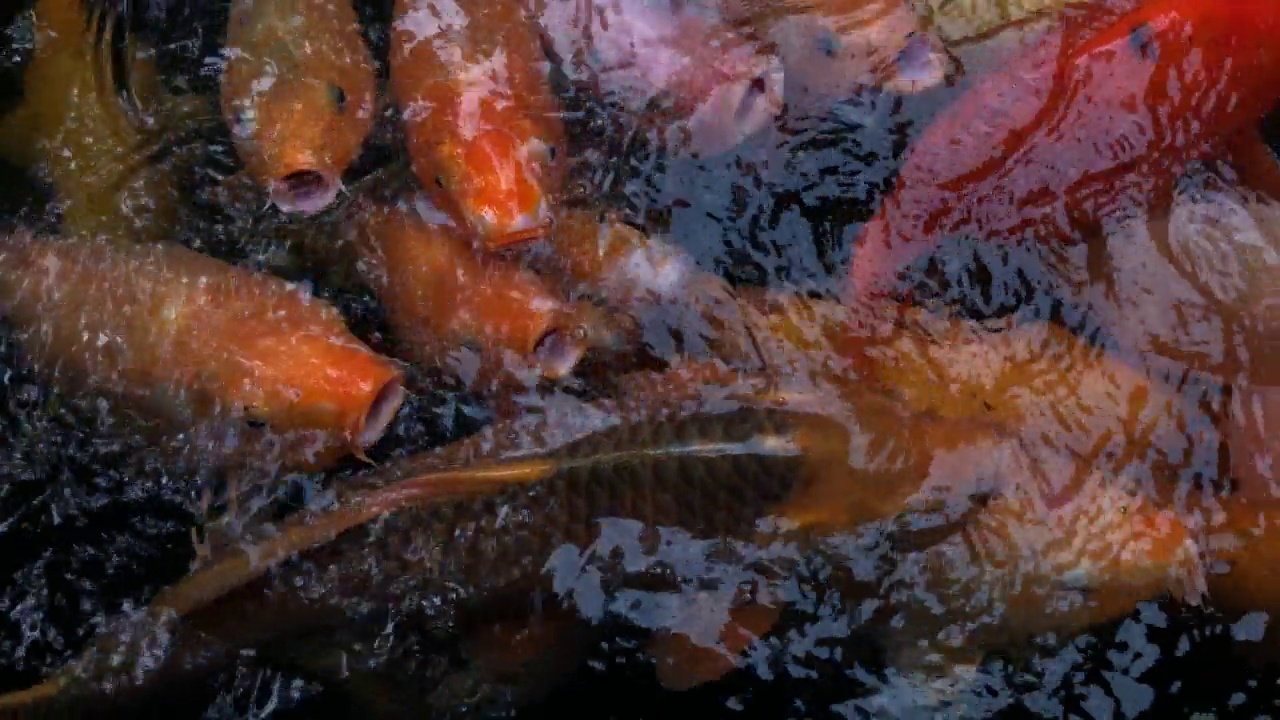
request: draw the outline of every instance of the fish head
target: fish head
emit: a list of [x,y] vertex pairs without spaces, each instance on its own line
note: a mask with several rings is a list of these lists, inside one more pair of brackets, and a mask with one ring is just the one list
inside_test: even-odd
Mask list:
[[268,191],[272,203],[283,212],[308,216],[329,208],[342,189],[342,174],[358,155],[374,122],[375,90],[371,59],[365,50],[351,62],[326,65],[321,58],[297,66],[292,73],[279,72],[273,63],[230,60],[224,73],[221,98],[224,117],[230,127],[237,153],[251,176]]
[[403,373],[395,364],[353,339],[315,332],[281,332],[246,338],[236,365],[226,373],[227,394],[236,403],[233,412],[241,415],[248,424],[281,433],[313,431],[335,439],[359,455],[382,437],[404,401]]
[[857,0],[841,14],[798,14],[779,19],[770,30],[769,39],[774,45],[788,76],[788,104],[803,109],[817,108],[832,102],[858,101],[864,93],[916,94],[944,84],[956,72],[956,65],[938,37],[923,27],[919,18],[907,3],[899,2],[868,2]]
[[744,49],[727,55],[719,73],[724,80],[713,84],[703,100],[696,105],[687,123],[692,147],[705,154],[718,154],[726,151],[772,125],[783,109],[784,95],[784,73],[781,61],[773,55],[757,53]]
[[[1051,568],[1058,589],[1083,592],[1098,611],[1108,608],[1116,614],[1125,612],[1135,601],[1173,592],[1181,602],[1199,603],[1204,583],[1201,554],[1191,529],[1175,511],[1161,506],[1143,492],[1095,473],[1085,479],[1067,502],[1045,508],[1045,516],[1022,507],[1006,509],[1015,514],[1026,512],[1036,522],[1046,522],[1051,531],[1038,549],[1045,569]],[[1024,523],[1028,516],[1019,516]]]
[[448,205],[454,207],[465,224],[474,230],[489,249],[496,249],[543,237],[550,230],[552,205],[547,188],[551,165],[555,160],[553,146],[532,133],[516,132],[514,127],[491,126],[457,140],[460,145],[445,153],[458,159],[453,173],[444,169],[433,178],[436,190],[446,196]]
[[609,356],[626,352],[638,346],[640,338],[640,328],[630,317],[612,312],[606,308],[586,301],[581,301],[567,305],[550,329],[538,342],[533,351],[533,360],[544,378],[555,380],[566,378],[574,372],[580,362],[590,353],[597,352]]

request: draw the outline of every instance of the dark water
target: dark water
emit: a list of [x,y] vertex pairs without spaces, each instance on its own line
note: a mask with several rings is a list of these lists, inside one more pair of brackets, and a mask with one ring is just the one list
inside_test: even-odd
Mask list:
[[[1142,602],[1127,616],[1055,646],[1033,646],[1014,657],[991,654],[980,668],[956,671],[964,679],[947,710],[924,710],[927,692],[892,666],[852,613],[823,589],[821,568],[810,571],[805,590],[744,668],[719,681],[679,694],[660,689],[634,629],[612,626],[565,682],[515,714],[520,717],[563,716],[577,711],[610,718],[653,718],[681,712],[706,717],[930,717],[1184,717],[1199,712],[1221,717],[1269,717],[1280,699],[1274,670],[1241,660],[1236,651],[1262,639],[1257,616],[1239,620],[1169,602]],[[188,571],[203,485],[221,478],[175,466],[155,448],[110,418],[93,399],[69,397],[36,381],[9,340],[0,346],[0,444],[0,691],[33,685],[77,656],[107,617],[143,603]],[[740,285],[787,286],[828,293],[845,273],[852,240],[886,191],[908,144],[954,89],[914,97],[858,97],[855,115],[793,116],[724,155],[704,160],[667,152],[654,129],[583,96],[563,98],[580,162],[573,172],[584,197],[601,197],[633,222],[670,234],[705,267]],[[175,717],[362,717],[376,712],[375,697],[422,692],[423,675],[389,687],[320,683],[304,672],[247,658],[205,683],[167,688],[159,702]],[[199,200],[209,172],[228,173],[237,168],[226,130],[215,123],[197,138],[206,156],[183,181],[183,243],[231,261],[257,261],[283,276],[314,281],[317,294],[335,300],[356,332],[376,348],[386,347],[387,331],[373,297],[334,282],[305,263],[279,262],[249,230],[280,218],[225,213]],[[1016,313],[1036,320],[1064,320],[1088,333],[1101,323],[1056,295],[1031,257],[979,247],[950,249],[918,289],[978,318]],[[409,379],[415,392],[372,455],[379,462],[461,438],[489,421],[483,404],[450,389],[448,380],[425,372]],[[217,91],[201,61],[217,47],[222,11],[211,4],[207,12],[134,23],[132,30],[160,47],[162,75],[170,87],[193,93]],[[0,226],[56,227],[50,191],[25,170],[5,162],[0,165]],[[0,67],[0,111],[21,103],[23,70],[28,54],[21,17],[7,25]],[[385,128],[376,132],[348,178],[350,184],[397,157],[399,141]],[[388,3],[362,5],[363,21],[376,56],[385,58]],[[287,501],[297,502],[323,479],[295,477],[282,484]],[[488,706],[458,703],[457,716],[481,716]],[[361,467],[353,460],[332,472],[339,478]],[[444,642],[423,655],[451,653]]]

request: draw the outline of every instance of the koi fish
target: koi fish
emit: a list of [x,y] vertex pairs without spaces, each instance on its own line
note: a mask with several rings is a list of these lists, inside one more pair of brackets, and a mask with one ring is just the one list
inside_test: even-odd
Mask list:
[[1078,241],[1081,230],[1096,230],[1124,213],[1168,206],[1176,182],[1191,162],[1206,157],[1252,127],[1273,104],[1280,75],[1280,54],[1271,39],[1280,25],[1280,12],[1265,2],[1222,3],[1150,0],[1131,10],[1098,2],[1062,14],[1061,22],[1044,41],[976,82],[927,128],[909,151],[892,193],[857,238],[852,265],[850,295],[855,302],[890,291],[898,271],[947,239],[964,234],[995,242],[1034,241],[1051,244]]
[[564,151],[563,129],[546,74],[546,63],[536,35],[517,0],[462,4],[454,0],[396,0],[390,59],[390,89],[400,108],[409,155],[420,184],[433,201],[477,234],[486,248],[494,249],[540,236],[550,227],[553,194],[558,190],[563,166],[556,156]]
[[675,117],[680,118],[689,132],[691,147],[709,155],[722,152],[770,125],[782,110],[784,81],[781,63],[760,45],[734,32],[711,12],[698,11],[697,4],[643,0],[545,0],[535,3],[535,16],[541,28],[547,53],[570,80],[592,86],[599,93],[635,111],[645,110],[656,97],[665,96]]
[[[626,585],[627,577],[673,576],[593,559],[593,545],[610,523],[631,520],[644,526],[691,532],[730,567],[739,567],[728,553],[748,555],[757,520],[811,477],[804,454],[809,441],[833,433],[848,440],[842,424],[816,416],[782,411],[745,409],[737,412],[706,413],[658,423],[633,420],[528,458],[442,469],[428,458],[416,458],[343,485],[344,498],[333,510],[302,513],[286,522],[272,538],[227,553],[159,594],[143,616],[113,627],[64,671],[33,689],[0,697],[0,712],[87,700],[94,704],[180,678],[184,672],[206,672],[234,658],[238,650],[327,631],[332,643],[334,622],[359,626],[370,603],[405,597],[437,598],[427,622],[444,629],[467,617],[467,610],[501,599],[514,588],[548,585],[578,617],[594,617],[598,610],[572,587],[584,566],[564,553],[577,547],[587,568],[598,567]],[[149,659],[143,671],[132,648],[147,646],[146,635],[173,631],[172,651]],[[696,562],[697,580],[705,585],[709,561]]]
[[358,155],[375,119],[375,82],[372,55],[360,32],[360,25],[350,0],[233,0],[224,51],[226,58],[221,81],[221,109],[248,175],[268,190],[271,202],[283,212],[310,216],[332,205],[342,188],[342,174]]
[[61,211],[61,232],[65,235],[107,233],[127,226],[129,235],[158,239],[171,233],[171,220],[175,219],[176,185],[171,166],[149,162],[148,155],[168,125],[181,125],[186,116],[204,114],[200,101],[179,102],[163,94],[148,47],[135,43],[126,47],[125,60],[129,66],[133,97],[143,112],[141,120],[134,118],[113,92],[113,74],[103,72],[103,59],[78,0],[39,0],[34,7],[34,53],[23,78],[23,97],[17,108],[0,119],[0,155],[49,183]]
[[323,467],[351,453],[359,456],[382,436],[404,397],[400,369],[352,336],[337,309],[275,277],[239,269],[176,244],[114,242],[101,239],[55,239],[16,234],[0,243],[0,313],[16,331],[20,347],[36,369],[69,391],[101,393],[130,409],[185,430],[206,422],[227,421],[252,428],[263,425],[272,435],[296,443],[298,468]]
[[[1131,613],[1140,602],[1168,596],[1189,604],[1199,604],[1206,591],[1205,569],[1194,534],[1175,511],[1160,506],[1152,498],[1105,473],[1090,474],[1068,502],[1048,510],[1033,488],[1024,485],[994,498],[956,534],[924,550],[903,557],[885,587],[906,636],[890,641],[897,666],[920,664],[912,655],[937,654],[970,663],[992,648],[1015,649],[1036,636],[1052,632],[1072,634]],[[1023,457],[1019,471],[1033,475],[1038,471]]]
[[[536,276],[509,259],[477,255],[463,230],[453,225],[427,222],[414,208],[399,206],[371,206],[361,213],[352,231],[362,273],[386,309],[390,323],[406,352],[416,361],[435,366],[449,366],[486,376],[530,364],[542,378],[559,379],[571,374],[580,359],[593,347],[620,347],[621,339],[602,311],[587,303],[567,303]],[[478,348],[480,360],[450,361],[452,353],[467,353],[467,346]]]

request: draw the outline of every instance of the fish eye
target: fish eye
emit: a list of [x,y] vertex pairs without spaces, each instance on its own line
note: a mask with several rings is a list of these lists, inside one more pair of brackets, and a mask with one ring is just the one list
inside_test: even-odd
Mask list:
[[328,89],[330,96],[338,112],[344,112],[346,108],[347,98],[345,90],[336,84],[330,83]]
[[571,333],[574,340],[579,341],[584,341],[588,339],[591,333],[589,328],[586,325],[580,324],[574,327]]

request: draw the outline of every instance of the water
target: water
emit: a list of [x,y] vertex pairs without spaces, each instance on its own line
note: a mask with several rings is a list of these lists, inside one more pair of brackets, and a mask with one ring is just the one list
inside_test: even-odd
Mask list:
[[[1254,717],[1272,714],[1277,701],[1265,534],[1246,542],[1237,581],[1221,580],[1223,522],[1252,530],[1252,516],[1272,517],[1268,471],[1236,448],[1267,450],[1265,429],[1234,432],[1225,416],[1253,408],[1267,421],[1266,359],[1280,214],[1275,204],[1240,188],[1231,170],[1210,156],[1180,179],[1174,210],[1103,225],[1089,243],[1015,247],[955,238],[915,267],[913,300],[984,325],[931,322],[883,340],[869,353],[894,399],[882,409],[808,322],[780,334],[809,345],[761,351],[795,388],[820,395],[819,406],[851,427],[850,467],[943,489],[944,506],[906,512],[892,533],[884,523],[825,532],[816,550],[745,543],[744,556],[776,564],[774,576],[698,537],[698,527],[645,528],[625,519],[603,518],[601,539],[560,547],[547,562],[554,593],[504,592],[458,601],[482,621],[453,620],[449,578],[387,578],[403,595],[329,631],[270,642],[205,678],[167,682],[147,703],[179,703],[191,717],[342,717],[404,714],[558,716],[574,711],[642,719],[678,712],[718,717]],[[297,507],[339,497],[367,465],[350,458],[311,475],[259,468],[249,482],[188,448],[175,453],[95,395],[78,396],[33,373],[7,327],[0,353],[0,443],[0,691],[28,688],[75,660],[109,622],[120,622],[188,573],[202,546],[269,535]],[[857,86],[837,95],[798,91],[789,76],[787,111],[725,152],[699,154],[682,145],[679,110],[655,110],[624,94],[603,101],[583,85],[555,85],[570,148],[564,206],[603,208],[669,242],[749,296],[763,287],[812,298],[815,316],[843,289],[859,232],[886,196],[911,146],[969,87],[965,78],[907,97]],[[165,17],[133,19],[131,31],[157,48],[159,86],[185,102],[142,108],[161,125],[134,134],[137,145],[93,149],[117,111],[113,92],[83,83],[73,133],[54,141],[64,160],[0,163],[0,226],[162,238],[301,283],[339,308],[353,333],[380,354],[402,349],[388,314],[337,245],[341,212],[291,218],[267,207],[254,188],[219,190],[218,181],[245,167],[216,108],[217,74],[206,61],[221,45],[227,9],[173,4]],[[734,590],[749,580],[769,585],[784,610],[760,642],[743,651],[739,670],[685,692],[665,690],[656,679],[652,635],[670,629],[714,635]],[[410,395],[369,458],[383,465],[471,436],[514,407],[466,388],[449,370],[416,367],[405,376]],[[1021,3],[933,3],[939,34],[970,78],[1000,66],[1007,48],[1037,41],[1039,28],[991,31],[1028,13]],[[525,415],[508,439],[526,451],[538,449],[537,418],[545,413],[553,435],[613,421],[576,401],[642,386],[640,380],[610,378],[607,358],[561,393],[512,401]],[[379,105],[369,137],[343,178],[350,198],[397,190],[410,174],[396,116]],[[530,612],[551,626],[554,651],[496,679],[475,669],[475,643],[519,647],[510,634],[487,638],[476,628]],[[21,12],[2,35],[0,110],[11,113],[32,97],[32,24]],[[1143,572],[1187,562],[1210,591],[1199,606],[1151,593]],[[361,2],[358,11],[381,81],[388,76],[390,3]],[[1202,555],[1184,556],[1137,531],[1160,519],[1185,524]],[[389,541],[343,557],[353,565],[405,568]],[[715,352],[674,334],[645,349],[661,361],[680,351]],[[67,180],[88,166],[117,174],[118,185]],[[587,626],[560,622],[553,594],[564,593]],[[876,499],[864,489],[819,496],[823,510],[860,498]],[[211,621],[248,624],[255,611],[234,604]],[[955,489],[993,491],[976,510],[958,499]],[[341,594],[324,576],[303,593]],[[1273,115],[1260,125],[1273,147],[1279,141]],[[225,499],[231,479],[246,484],[233,505]],[[206,521],[230,508],[235,523]]]

